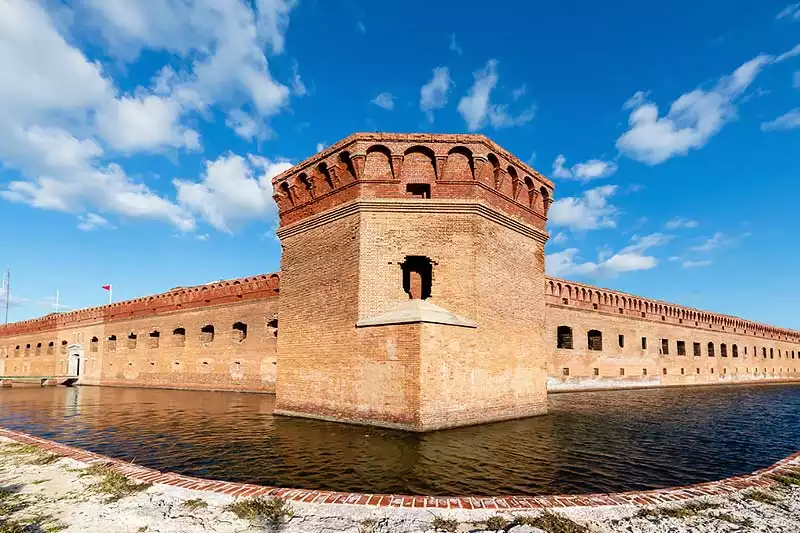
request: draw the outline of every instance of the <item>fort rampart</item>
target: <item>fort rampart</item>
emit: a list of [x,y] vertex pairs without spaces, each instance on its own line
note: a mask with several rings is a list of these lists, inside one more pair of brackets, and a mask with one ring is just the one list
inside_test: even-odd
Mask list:
[[[71,352],[82,354],[81,384],[269,392],[275,391],[276,352],[279,276],[271,274],[171,290],[162,294],[0,326],[0,375],[13,376],[66,375]],[[800,380],[800,332],[698,310],[556,278],[547,278],[544,289],[549,391],[578,390]],[[601,344],[590,347],[589,331],[599,331]],[[563,328],[559,346],[559,327],[571,329],[568,336]],[[213,337],[202,329],[212,325]]]

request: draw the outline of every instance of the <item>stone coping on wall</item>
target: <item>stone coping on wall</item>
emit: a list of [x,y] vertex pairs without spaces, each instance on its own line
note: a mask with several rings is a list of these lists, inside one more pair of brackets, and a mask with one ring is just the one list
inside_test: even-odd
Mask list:
[[204,492],[218,493],[236,497],[269,496],[299,503],[324,504],[343,504],[382,507],[445,509],[481,509],[516,510],[575,507],[597,507],[627,505],[654,505],[691,500],[695,498],[728,496],[750,488],[767,488],[776,484],[775,475],[795,473],[800,466],[800,451],[756,472],[711,482],[644,491],[566,495],[524,496],[463,496],[451,497],[356,493],[271,487],[252,484],[202,479],[169,472],[162,472],[24,433],[0,427],[0,435],[19,443],[34,445],[48,452],[89,464],[103,464],[136,481],[165,485]]

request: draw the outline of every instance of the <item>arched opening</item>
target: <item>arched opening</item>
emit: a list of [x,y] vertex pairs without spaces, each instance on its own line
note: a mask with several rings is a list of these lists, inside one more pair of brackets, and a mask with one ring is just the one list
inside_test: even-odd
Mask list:
[[109,335],[107,339],[107,349],[110,351],[115,351],[116,349],[117,338],[116,335]]
[[492,170],[493,186],[498,189],[501,177],[501,171],[500,164],[498,158],[494,154],[490,153],[487,157],[487,159],[492,166]]
[[386,146],[380,145],[373,145],[368,148],[366,152],[366,159],[363,172],[365,179],[388,180],[393,180],[393,174],[390,150]]
[[94,336],[93,336],[90,341],[90,352],[97,352],[98,350],[99,345],[99,341],[98,337]]
[[52,354],[54,353],[55,343],[52,341],[51,340],[48,344],[47,350],[47,354]]
[[269,331],[271,331],[274,337],[277,338],[278,334],[278,320],[277,318],[273,318],[267,322],[267,327]]
[[158,348],[160,339],[160,333],[158,330],[154,330],[149,333],[149,344],[150,348]]
[[559,326],[557,329],[557,348],[562,349],[573,349],[573,336],[572,329],[568,326]]
[[589,330],[587,334],[588,349],[592,351],[602,351],[602,333],[597,330]]
[[708,342],[707,346],[708,356],[711,357],[715,357],[715,348],[713,342]]
[[334,190],[334,184],[329,171],[326,163],[322,162],[317,167],[317,171],[327,185],[330,190]]
[[137,342],[137,335],[133,332],[131,332],[128,337],[127,340],[127,348],[132,349],[136,348]]
[[66,340],[63,340],[61,343],[60,350],[61,354],[66,354],[67,352],[67,346],[68,344]]
[[738,346],[735,344],[733,344],[732,347],[732,357],[734,358],[738,358]]
[[35,354],[36,355],[38,356],[41,355],[42,344],[40,341],[38,344],[37,342]]
[[550,196],[548,191],[543,185],[540,189],[540,194],[543,207],[543,212],[546,217],[549,208],[550,200]]
[[215,329],[214,331],[214,326],[209,324],[202,327],[201,332],[200,338],[201,342],[208,343],[212,342],[214,339]]
[[236,342],[241,342],[246,339],[247,335],[247,324],[240,322],[235,322],[232,327],[232,339]]
[[724,343],[722,343],[720,347],[720,353],[721,357],[726,357],[728,356],[727,349],[727,345]]
[[346,151],[342,151],[339,156],[340,165],[346,173],[350,175],[352,179],[356,179],[356,174],[355,169],[353,165],[350,153]]
[[182,327],[178,327],[173,330],[173,344],[177,347],[183,347],[185,344],[186,330]]
[[422,256],[406,256],[405,260],[401,265],[403,277],[403,288],[410,299],[426,299],[430,297],[432,289],[432,269],[433,263],[428,257]]

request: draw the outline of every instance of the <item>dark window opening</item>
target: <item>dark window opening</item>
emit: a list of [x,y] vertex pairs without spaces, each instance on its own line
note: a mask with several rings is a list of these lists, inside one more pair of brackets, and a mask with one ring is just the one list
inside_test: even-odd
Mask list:
[[773,348],[770,348],[770,359],[773,359],[774,357],[774,352]]
[[573,349],[573,340],[572,329],[568,326],[559,326],[557,329],[557,348],[562,349]]
[[423,183],[409,183],[406,187],[406,191],[411,197],[421,199],[429,199],[431,190],[429,184]]
[[401,265],[403,276],[403,288],[410,299],[426,299],[430,297],[432,286],[432,269],[433,263],[428,257],[422,256],[406,256],[405,260]]
[[624,348],[624,335],[618,335],[618,343],[620,348]]
[[594,351],[602,351],[602,333],[597,330],[590,330],[587,335],[588,349]]
[[696,342],[694,343],[693,344],[693,355],[696,356],[701,356],[701,344],[697,342]]
[[647,339],[646,337],[642,337],[641,340],[641,348],[644,350],[648,349],[647,348]]
[[708,356],[711,357],[715,357],[715,350],[713,342],[709,342],[707,346]]
[[569,376],[569,369],[568,367],[564,367],[562,370],[563,377],[564,376]]
[[593,375],[595,376],[599,376],[599,368],[593,368]]
[[206,325],[201,328],[201,333],[200,338],[201,342],[212,342],[214,339],[215,330],[213,325]]
[[644,368],[642,374],[644,376],[648,375],[647,374],[647,370],[648,369]]
[[273,335],[273,336],[277,338],[278,334],[278,320],[277,318],[273,318],[267,322],[267,326],[270,331],[272,331]]
[[92,337],[90,341],[90,351],[93,352],[97,352],[98,350],[99,343],[99,339],[96,337]]
[[149,333],[150,348],[156,348],[159,346],[160,336],[160,332],[157,330],[153,330],[153,331]]
[[720,347],[720,353],[721,357],[726,357],[728,356],[727,349],[727,345],[724,343],[722,343]]
[[678,341],[677,342],[677,354],[680,356],[685,356],[686,354],[686,349],[685,342],[681,340],[680,340]]
[[137,339],[137,335],[133,332],[129,334],[127,344],[128,348],[132,349],[136,347]]
[[237,322],[232,325],[233,335],[233,340],[235,341],[242,342],[247,336],[247,324],[241,322]]
[[669,353],[669,343],[668,339],[662,339],[662,345],[661,350],[663,355],[668,355]]
[[624,376],[625,375],[625,371],[624,368],[620,368],[620,376]]
[[667,374],[667,369],[665,368],[662,369],[662,374],[665,375]]
[[186,333],[185,328],[180,327],[173,330],[173,341],[176,346],[180,347],[184,346]]

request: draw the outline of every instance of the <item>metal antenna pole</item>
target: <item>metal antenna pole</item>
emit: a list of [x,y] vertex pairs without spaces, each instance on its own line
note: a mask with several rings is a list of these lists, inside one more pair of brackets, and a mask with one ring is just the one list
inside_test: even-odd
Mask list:
[[7,267],[6,272],[4,277],[5,301],[5,313],[4,324],[8,324],[9,311],[10,299],[10,267]]

